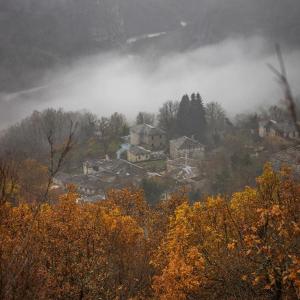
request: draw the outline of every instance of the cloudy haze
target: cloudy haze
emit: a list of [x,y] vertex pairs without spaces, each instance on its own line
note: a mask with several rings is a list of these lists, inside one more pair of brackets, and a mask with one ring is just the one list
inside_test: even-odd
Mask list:
[[[48,86],[21,94],[5,95],[1,98],[7,100],[4,106],[7,111],[1,110],[2,125],[11,123],[29,114],[35,109],[40,110],[48,107],[63,108],[67,110],[79,110],[86,109],[100,116],[108,115],[116,111],[121,112],[132,120],[138,111],[147,111],[156,112],[165,100],[179,100],[183,94],[199,91],[206,102],[217,101],[221,103],[230,115],[255,109],[266,104],[277,102],[281,98],[281,93],[273,75],[267,67],[267,63],[276,64],[276,58],[270,53],[273,49],[260,38],[254,37],[246,40],[227,40],[217,44],[182,53],[175,53],[155,59],[149,53],[142,56],[122,55],[117,53],[88,57],[75,64],[70,68],[53,72],[47,76]],[[289,77],[295,94],[300,93],[298,83],[300,63],[300,51],[285,51],[285,59],[289,73]]]

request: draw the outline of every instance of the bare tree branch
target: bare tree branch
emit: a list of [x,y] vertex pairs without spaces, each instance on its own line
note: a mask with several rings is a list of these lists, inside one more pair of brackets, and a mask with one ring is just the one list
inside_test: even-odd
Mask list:
[[17,184],[18,178],[16,170],[16,166],[12,162],[8,162],[3,159],[0,159],[0,205],[1,205],[8,201],[12,199]]
[[[13,250],[12,258],[8,267],[8,270],[11,270],[12,266],[17,265],[19,266],[16,268],[17,272],[11,272],[5,285],[3,290],[4,298],[8,296],[16,282],[18,278],[25,268],[28,263],[26,252],[31,241],[31,236],[30,234],[33,228],[36,219],[41,208],[42,204],[48,202],[49,192],[55,176],[60,170],[67,155],[71,150],[74,144],[74,138],[77,128],[77,124],[74,125],[73,121],[71,119],[70,124],[69,133],[65,144],[59,154],[55,147],[55,132],[54,128],[50,128],[47,135],[47,140],[49,144],[50,148],[50,160],[48,169],[49,175],[47,187],[43,197],[36,207],[34,208],[31,223],[28,228],[23,241],[21,247]],[[57,159],[56,157],[57,153],[59,155]]]
[[72,120],[70,122],[69,132],[64,146],[60,153],[58,158],[56,158],[57,152],[57,150],[55,150],[55,145],[53,128],[52,130],[51,128],[47,136],[47,140],[49,144],[50,150],[50,160],[48,170],[49,175],[47,187],[43,197],[42,202],[47,202],[48,200],[48,195],[54,178],[60,170],[64,162],[66,157],[73,147],[75,142],[74,136],[75,136],[76,131],[77,127],[77,123],[74,124]]
[[288,109],[295,127],[297,130],[300,137],[300,124],[298,120],[297,112],[296,107],[296,102],[294,97],[287,77],[287,73],[284,61],[281,50],[279,45],[276,45],[276,53],[279,64],[279,70],[274,67],[273,65],[269,64],[268,65],[271,71],[276,75],[277,79],[282,87],[284,94],[285,100],[287,103]]

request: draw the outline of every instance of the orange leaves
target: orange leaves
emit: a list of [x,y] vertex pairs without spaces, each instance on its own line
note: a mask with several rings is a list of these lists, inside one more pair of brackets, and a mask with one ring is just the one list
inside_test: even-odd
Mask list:
[[236,248],[236,244],[234,241],[233,243],[229,243],[227,246],[228,249],[230,250],[234,250]]
[[145,225],[149,208],[144,198],[143,192],[139,190],[122,189],[124,190],[112,190],[108,193],[107,198],[107,204],[111,206],[111,204],[116,206],[120,209],[123,214],[132,216],[141,226]]
[[195,293],[201,284],[201,277],[198,275],[200,270],[204,270],[204,261],[197,249],[194,247],[190,249],[185,254],[174,251],[170,254],[170,258],[168,263],[162,271],[162,275],[154,277],[154,282],[153,287],[158,299],[187,299],[187,294],[191,293]]
[[279,205],[274,205],[271,207],[270,214],[271,216],[278,217],[282,215],[282,212]]
[[[0,227],[0,258],[1,268],[10,268],[7,274],[7,279],[10,272],[18,272],[17,265],[10,265],[10,259],[13,249],[22,247],[25,234],[29,233],[29,240],[25,254],[30,255],[30,259],[24,268],[24,274],[18,278],[18,287],[30,284],[32,292],[32,298],[48,299],[67,298],[78,298],[82,294],[85,299],[104,298],[115,299],[121,293],[126,299],[140,292],[139,285],[143,285],[148,279],[148,275],[144,275],[146,250],[144,246],[144,232],[133,217],[122,213],[122,209],[115,206],[110,209],[104,203],[92,204],[77,203],[78,195],[71,189],[69,193],[62,196],[57,205],[42,205],[34,220],[31,205],[21,205],[17,207],[1,207],[1,214],[5,212],[6,218],[1,220]],[[15,297],[20,298],[19,291],[15,291]],[[119,286],[124,286],[121,291],[117,290]],[[5,259],[1,253],[5,253]]]
[[252,284],[255,286],[259,284],[261,282],[262,278],[263,277],[257,276],[256,276],[253,281]]
[[[300,188],[285,171],[284,176],[275,173],[267,166],[265,172],[258,180],[257,188],[247,188],[241,192],[234,194],[230,201],[219,197],[211,197],[200,203],[189,204],[184,194],[177,194],[153,208],[148,207],[144,199],[142,191],[131,190],[111,191],[108,195],[108,200],[94,204],[77,202],[78,196],[73,188],[54,205],[42,205],[36,217],[32,205],[21,205],[14,207],[5,204],[0,207],[0,270],[7,270],[3,280],[4,284],[8,282],[9,274],[18,272],[23,261],[24,268],[16,285],[18,289],[12,289],[14,298],[24,298],[23,292],[30,285],[30,294],[28,298],[37,299],[79,298],[90,299],[246,299],[265,299],[277,297],[278,290],[287,299],[297,299],[300,294],[300,274],[299,241],[300,235],[299,210]],[[27,247],[16,261],[12,259],[15,249],[21,249],[24,242],[24,237],[29,231],[30,237]]]
[[[265,297],[277,293],[278,286],[282,286],[282,291],[290,298],[295,298],[299,293],[299,287],[300,265],[298,253],[299,246],[299,203],[300,191],[297,184],[290,179],[288,173],[277,174],[267,165],[263,175],[257,179],[258,185],[257,189],[247,188],[241,192],[235,194],[228,205],[221,197],[207,199],[204,203],[191,205],[184,203],[176,209],[174,216],[171,220],[167,234],[159,249],[159,262],[155,265],[158,273],[154,281],[154,287],[157,297],[163,299],[178,298],[182,299],[203,297],[208,299],[221,298],[225,296],[220,291],[230,291],[229,297],[235,298],[237,294],[247,298]],[[174,261],[179,265],[185,266],[184,270],[188,269],[190,273],[182,276],[180,268],[173,269]],[[190,285],[189,282],[197,282],[199,285]],[[169,286],[175,287],[172,291]],[[176,295],[171,293],[177,291]]]
[[248,276],[246,275],[242,275],[241,278],[242,281],[247,281],[248,280]]

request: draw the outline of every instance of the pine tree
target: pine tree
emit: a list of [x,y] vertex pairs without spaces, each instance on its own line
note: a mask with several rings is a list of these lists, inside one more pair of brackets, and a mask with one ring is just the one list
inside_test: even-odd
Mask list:
[[205,110],[202,99],[199,93],[196,94],[198,95],[193,94],[192,96],[192,100],[190,104],[189,119],[189,128],[190,136],[195,136],[193,137],[202,142],[206,141],[205,140],[206,132],[206,125]]
[[189,119],[190,115],[190,100],[188,95],[184,95],[180,103],[177,118],[177,130],[179,135],[185,135],[189,136],[190,134],[190,124]]

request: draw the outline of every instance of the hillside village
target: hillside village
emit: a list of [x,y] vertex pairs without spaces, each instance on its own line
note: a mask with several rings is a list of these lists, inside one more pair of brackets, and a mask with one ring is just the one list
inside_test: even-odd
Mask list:
[[29,0],[0,0],[0,215],[0,300],[97,300],[300,300],[300,0]]
[[[230,195],[246,186],[255,186],[257,176],[262,173],[265,163],[270,161],[277,170],[288,162],[296,176],[300,176],[299,135],[296,127],[290,118],[286,107],[278,105],[271,106],[255,113],[243,114],[229,117],[221,105],[216,102],[204,102],[199,92],[183,96],[180,101],[168,101],[162,104],[157,113],[139,112],[135,120],[127,121],[126,116],[117,112],[108,117],[99,117],[89,112],[65,112],[61,110],[49,109],[41,112],[35,111],[32,115],[15,126],[8,128],[1,138],[1,148],[7,156],[13,155],[15,159],[26,165],[20,167],[21,176],[26,176],[26,168],[34,163],[38,179],[46,178],[52,153],[52,164],[59,164],[59,153],[63,153],[62,147],[65,143],[73,125],[75,131],[69,153],[56,170],[52,171],[51,190],[55,194],[60,194],[66,191],[69,185],[74,185],[83,201],[94,201],[105,199],[110,189],[137,188],[143,190],[146,198],[150,203],[167,198],[176,191],[184,189],[193,201],[209,195],[225,194]],[[37,196],[43,186],[41,181]]]
[[[144,123],[130,127],[129,136],[123,137],[124,143],[120,145],[115,158],[111,158],[107,155],[103,158],[87,160],[83,162],[81,174],[60,173],[54,180],[55,188],[65,188],[71,184],[76,185],[82,201],[94,201],[105,199],[106,193],[111,189],[121,189],[127,187],[141,187],[143,181],[148,180],[168,181],[169,185],[160,196],[165,198],[177,189],[183,188],[197,195],[206,191],[209,179],[206,170],[218,154],[218,149],[212,150],[192,137],[182,136],[175,139],[168,139],[166,132],[162,129],[155,126]],[[260,146],[248,147],[249,155],[256,158],[263,154],[268,156],[274,168],[278,170],[288,163],[292,168],[296,176],[300,176],[300,154],[299,137],[295,127],[288,123],[279,123],[273,120],[260,121],[257,132],[250,131],[260,138]],[[263,146],[265,141],[271,138],[279,138],[288,143],[285,149],[271,153]]]
[[[106,191],[113,188],[124,188],[130,186],[138,187],[143,179],[158,177],[165,177],[174,180],[174,182],[184,185],[197,182],[199,174],[198,167],[199,162],[205,158],[205,146],[193,139],[185,136],[172,140],[168,141],[165,133],[163,130],[148,124],[141,124],[130,128],[130,134],[128,138],[130,143],[121,145],[122,149],[128,149],[122,152],[122,158],[118,158],[112,159],[107,156],[105,158],[96,160],[88,160],[83,163],[81,174],[70,175],[65,173],[60,173],[54,180],[55,185],[64,188],[70,184],[75,184],[83,199],[89,201],[104,199]],[[151,167],[152,162],[163,164],[163,167],[158,171],[154,171]],[[143,163],[143,167],[138,164]]]

